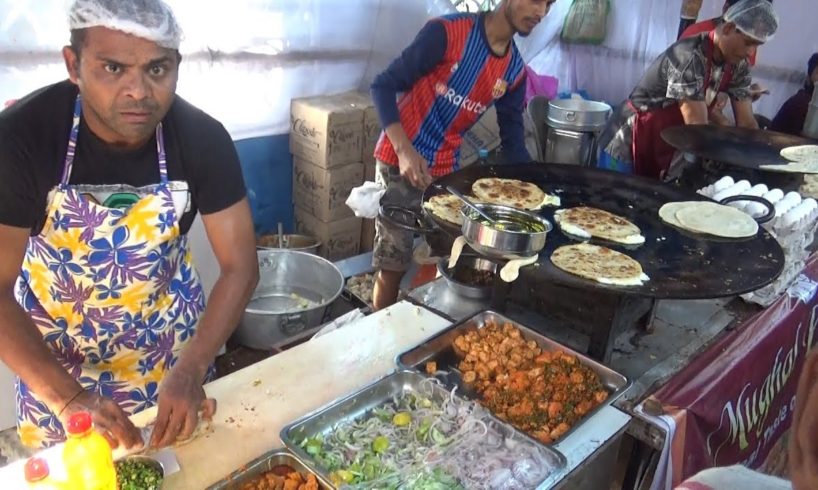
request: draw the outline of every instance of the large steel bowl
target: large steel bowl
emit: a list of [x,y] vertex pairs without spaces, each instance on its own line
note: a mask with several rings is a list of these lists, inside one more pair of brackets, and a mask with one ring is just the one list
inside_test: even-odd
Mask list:
[[[464,237],[469,246],[479,254],[490,257],[504,259],[520,257],[528,257],[538,254],[545,246],[547,233],[553,229],[549,221],[533,213],[506,206],[487,204],[475,204],[475,206],[484,212],[496,222],[492,225],[488,224],[473,210],[467,207],[462,208],[464,220],[461,230]],[[535,232],[518,230],[519,226],[534,225],[539,227],[543,230]]]
[[239,326],[234,334],[234,339],[245,346],[258,349],[268,349],[295,334],[323,323],[327,309],[340,294],[344,286],[344,277],[335,265],[323,258],[304,252],[280,249],[257,251],[260,271],[260,279],[253,296],[245,310]]

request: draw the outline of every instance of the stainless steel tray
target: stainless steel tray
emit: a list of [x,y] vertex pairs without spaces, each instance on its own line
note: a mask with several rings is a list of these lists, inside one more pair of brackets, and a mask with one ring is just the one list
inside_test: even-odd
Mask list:
[[318,480],[320,488],[327,490],[332,490],[332,485],[321,476],[308,468],[296,457],[285,449],[276,449],[259,457],[235,471],[223,479],[208,487],[207,490],[225,490],[240,489],[242,485],[277,466],[282,465],[286,465],[291,467],[298,472],[305,473],[314,474]]
[[[374,408],[378,407],[405,393],[420,392],[436,401],[441,401],[451,396],[450,391],[438,384],[430,384],[426,377],[416,372],[403,370],[389,375],[355,393],[320,410],[286,426],[281,430],[280,436],[286,447],[302,460],[307,467],[328,480],[330,474],[323,468],[300,447],[299,443],[307,438],[330,433],[339,423],[361,417]],[[537,487],[541,489],[551,488],[560,478],[560,470],[566,466],[566,459],[560,452],[552,448],[543,446],[533,439],[498,419],[492,417],[496,428],[504,438],[511,438],[533,444],[542,450],[553,470],[548,478]],[[428,392],[430,386],[433,393]]]
[[591,417],[604,406],[612,403],[628,389],[630,382],[626,377],[592,359],[565,346],[521,324],[493,311],[484,311],[465,321],[440,332],[422,344],[399,355],[396,361],[400,368],[415,371],[426,375],[425,366],[428,361],[435,361],[439,371],[444,371],[449,374],[436,376],[449,388],[457,387],[457,393],[469,399],[480,400],[479,394],[462,382],[462,373],[456,368],[460,360],[454,352],[453,343],[458,336],[484,327],[491,322],[499,325],[510,323],[520,330],[526,341],[534,340],[543,351],[552,352],[560,350],[577,357],[580,362],[594,371],[599,377],[602,384],[610,394],[608,398],[578,421],[573,427],[555,442],[564,439],[586,420]]

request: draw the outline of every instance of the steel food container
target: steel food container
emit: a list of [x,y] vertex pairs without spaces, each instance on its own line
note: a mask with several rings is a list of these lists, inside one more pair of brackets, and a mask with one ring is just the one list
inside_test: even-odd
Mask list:
[[608,398],[583,417],[565,434],[559,440],[563,439],[596,413],[604,406],[612,403],[622,395],[631,385],[626,377],[595,361],[521,324],[493,311],[484,311],[465,321],[439,333],[420,345],[398,356],[396,362],[402,368],[424,373],[427,361],[436,361],[438,371],[447,373],[436,376],[449,388],[457,387],[457,393],[471,399],[479,400],[480,396],[473,389],[462,382],[462,374],[457,367],[460,361],[453,348],[454,341],[458,336],[484,327],[490,323],[501,325],[509,323],[518,328],[526,341],[534,340],[543,351],[551,352],[562,351],[577,357],[579,362],[591,369],[599,376],[601,383],[610,394]]
[[162,462],[152,457],[140,454],[133,454],[131,455],[125,456],[115,462],[118,463],[126,463],[124,462],[138,463],[152,468],[158,472],[160,476],[159,482],[157,484],[154,488],[158,489],[162,487],[162,483],[165,477],[165,469]]
[[315,475],[322,490],[329,490],[333,488],[330,483],[319,475],[309,469],[295,456],[284,449],[277,449],[263,455],[248,463],[229,475],[225,478],[207,487],[207,490],[237,490],[254,479],[280,465],[285,465],[303,474],[311,474]]
[[612,108],[607,104],[600,102],[577,99],[558,99],[549,101],[547,123],[552,128],[585,131],[599,131],[603,129],[612,112]]
[[553,228],[550,222],[536,214],[507,206],[484,204],[474,204],[480,209],[493,218],[495,222],[504,226],[537,225],[541,226],[545,230],[534,232],[499,229],[496,224],[491,225],[483,222],[478,213],[466,206],[462,210],[464,221],[461,230],[464,237],[469,246],[479,254],[490,257],[503,259],[519,257],[529,257],[537,254],[545,247],[547,233]]
[[268,349],[290,336],[323,323],[327,309],[340,294],[344,286],[344,277],[335,265],[325,259],[308,253],[283,249],[271,249],[257,252],[260,271],[260,279],[252,298],[242,316],[240,324],[234,334],[235,340],[248,347],[259,349]]
[[322,242],[311,236],[296,234],[287,234],[283,235],[283,248],[279,243],[279,238],[277,234],[266,234],[258,237],[256,246],[257,250],[267,250],[284,249],[305,252],[316,255]]
[[[406,393],[421,393],[431,399],[439,402],[453,396],[458,399],[462,398],[449,392],[442,386],[415,372],[403,370],[387,376],[351,395],[333,403],[286,426],[281,431],[280,436],[286,447],[309,468],[326,479],[330,478],[328,471],[320,466],[300,445],[303,440],[318,435],[326,435],[334,430],[339,423],[356,419],[366,415],[370,411]],[[559,451],[543,445],[507,424],[495,418],[486,411],[491,420],[493,428],[497,429],[504,438],[532,444],[543,451],[541,453],[551,466],[550,476],[537,487],[543,489],[550,488],[557,483],[559,470],[566,466],[566,459]]]
[[493,286],[490,284],[483,286],[479,286],[471,285],[461,282],[454,278],[457,271],[465,268],[469,268],[481,271],[487,271],[497,275],[499,269],[498,264],[487,259],[478,256],[465,254],[460,256],[453,270],[448,268],[448,258],[444,258],[439,261],[437,265],[438,272],[445,280],[449,288],[456,294],[463,297],[473,299],[485,299],[490,298]]

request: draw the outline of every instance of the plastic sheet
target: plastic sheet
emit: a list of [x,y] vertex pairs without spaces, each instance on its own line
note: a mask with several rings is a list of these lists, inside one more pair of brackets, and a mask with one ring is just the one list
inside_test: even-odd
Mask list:
[[[406,1],[402,0],[237,0],[229,3],[216,0],[167,0],[173,9],[185,34],[181,47],[184,58],[179,83],[179,94],[223,122],[235,139],[289,132],[289,100],[294,97],[367,88],[372,79],[410,42],[428,17],[454,11],[449,0]],[[653,59],[676,39],[681,0],[613,0],[606,40],[600,47],[562,44],[559,37],[571,0],[558,0],[548,15],[529,37],[516,39],[523,55],[537,73],[559,77],[561,90],[585,89],[594,99],[617,103],[626,98]],[[59,49],[68,42],[67,11],[70,0],[0,0],[0,103],[67,77]],[[788,6],[777,8],[782,28],[771,42],[761,47],[753,77],[773,92],[756,103],[756,111],[769,117],[802,85],[805,60],[818,49],[818,38],[804,38],[804,33],[812,32],[811,17],[799,14],[812,8],[811,0],[793,0]],[[703,6],[700,20],[720,15],[722,1],[708,0]]]

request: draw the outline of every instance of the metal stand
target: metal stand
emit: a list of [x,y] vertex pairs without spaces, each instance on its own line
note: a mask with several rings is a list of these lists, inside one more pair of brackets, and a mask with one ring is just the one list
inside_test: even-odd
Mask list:
[[[588,356],[606,364],[610,362],[614,341],[620,333],[634,326],[653,311],[654,299],[624,296],[605,292],[584,290],[548,283],[530,283],[524,284],[515,284],[507,294],[508,299],[547,317],[551,317],[570,326],[574,330],[589,337]],[[498,302],[499,292],[496,284],[494,302]]]

